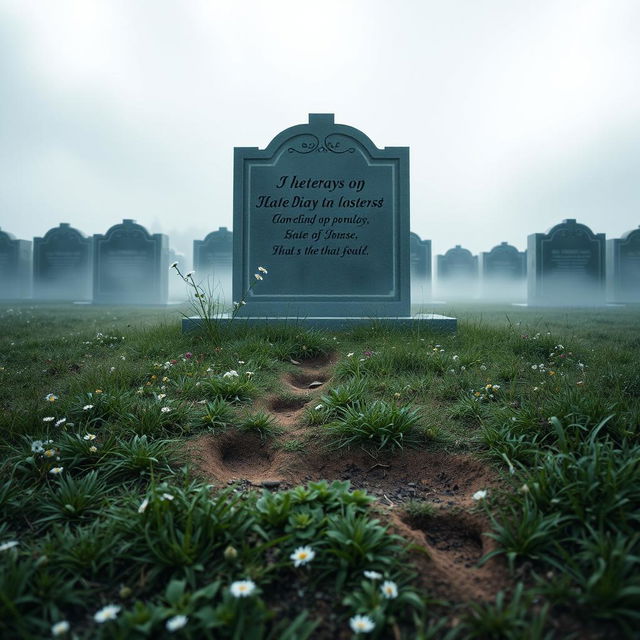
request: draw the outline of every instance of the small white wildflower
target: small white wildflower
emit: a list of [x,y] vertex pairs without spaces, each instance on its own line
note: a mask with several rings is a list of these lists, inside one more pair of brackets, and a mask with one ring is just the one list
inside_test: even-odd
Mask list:
[[87,411],[92,409],[95,406],[92,404],[88,404],[83,406],[83,411]]
[[149,499],[145,498],[139,506],[138,509],[138,513],[142,514],[143,513],[144,513],[149,503]]
[[51,422],[55,420],[55,417],[53,416],[47,416],[43,418],[42,421],[46,423]]
[[61,418],[55,422],[55,426],[58,427],[58,426],[62,426],[67,420],[66,418]]
[[239,376],[238,372],[234,370],[230,370],[230,371],[225,372],[222,377],[225,378],[239,377]]
[[466,371],[466,367],[465,366],[461,366],[461,371]]
[[55,402],[57,399],[58,401],[58,396],[52,393],[50,393],[45,396],[45,400],[49,402]]
[[97,450],[98,450],[96,446],[92,445],[89,449],[90,452],[93,453],[97,452]]
[[164,399],[166,397],[166,393],[161,393],[157,395],[157,399],[160,400]]
[[455,361],[456,361],[460,358],[459,357],[458,355],[454,355],[453,357],[452,355],[452,360]]
[[378,572],[374,571],[364,571],[363,573],[366,578],[373,580],[378,580],[382,579],[383,575]]
[[245,361],[241,360],[238,360],[238,364],[242,365],[245,364]]
[[323,404],[317,404],[319,405],[315,406],[315,410],[318,411],[323,409]]
[[49,473],[56,475],[62,473],[64,467],[60,466],[61,467],[54,467],[51,469],[50,469]]
[[34,453],[42,453],[44,450],[43,446],[43,442],[41,440],[37,440],[32,442],[31,447],[31,451]]
[[15,540],[11,540],[13,541],[8,541],[1,544],[0,545],[0,552],[6,551],[7,550],[13,548],[19,544],[19,542]]
[[259,266],[257,270],[263,273],[266,274],[268,273],[267,269],[261,266]]
[[250,580],[242,580],[233,582],[230,586],[230,591],[233,596],[237,598],[250,596],[255,590],[256,586],[254,582]]
[[83,439],[88,441],[96,439],[96,434],[88,433],[87,434],[83,436]]
[[115,620],[121,608],[120,606],[116,605],[108,605],[103,608],[94,614],[94,620],[100,624],[110,620]]
[[178,262],[177,261],[173,261],[169,268],[169,269],[176,268],[178,266]]
[[50,458],[54,457],[56,454],[56,450],[54,449],[48,449],[44,451],[43,454],[45,457]]
[[487,368],[484,364],[480,366],[480,370],[484,371],[488,369]]
[[290,559],[294,562],[294,566],[297,567],[302,566],[310,562],[315,556],[315,551],[311,547],[307,546],[302,546],[304,547],[299,547],[290,555]]
[[374,629],[375,625],[373,621],[369,616],[363,615],[356,615],[349,619],[350,626],[353,632],[358,633],[369,633]]
[[353,357],[354,353],[355,352],[349,352],[346,357],[351,358],[349,357]]
[[162,407],[161,410],[162,413],[167,413],[171,411],[171,408],[166,406],[164,407]]
[[260,273],[255,273],[257,274],[254,274],[255,279],[259,281],[262,281],[263,279],[262,275],[258,274]]
[[521,492],[523,493],[527,493],[529,492],[529,488],[527,484],[523,484],[520,489]]
[[171,494],[167,493],[163,493],[160,498],[162,500],[172,501],[174,500],[174,496]]
[[176,615],[166,621],[166,628],[169,632],[173,632],[182,628],[185,626],[188,620],[188,617],[184,615]]
[[55,637],[63,635],[67,633],[70,629],[70,625],[68,621],[63,620],[52,625],[51,630],[51,634]]
[[472,495],[472,499],[478,501],[483,499],[487,497],[488,491],[486,490],[478,490]]
[[380,587],[383,597],[389,599],[393,599],[398,596],[398,592],[397,585],[395,582],[389,580],[385,580]]

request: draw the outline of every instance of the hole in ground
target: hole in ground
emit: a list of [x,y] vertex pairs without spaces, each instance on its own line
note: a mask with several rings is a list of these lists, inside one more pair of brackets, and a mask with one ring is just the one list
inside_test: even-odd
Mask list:
[[266,468],[270,465],[273,457],[273,453],[265,442],[262,441],[258,435],[250,434],[232,434],[222,438],[219,447],[220,460],[225,468],[230,471],[236,472],[244,470],[250,470],[254,471]]
[[308,401],[307,397],[290,397],[274,397],[269,403],[269,409],[276,412],[294,411],[303,408]]
[[288,374],[287,379],[291,385],[297,388],[302,389],[316,388],[322,385],[312,383],[319,383],[323,384],[327,381],[327,376],[318,372],[296,371]]
[[401,519],[411,527],[422,531],[427,541],[432,548],[451,556],[456,563],[463,563],[468,567],[475,565],[482,556],[484,547],[481,526],[473,516],[464,512],[457,513],[437,513],[432,515],[418,516],[405,515]]

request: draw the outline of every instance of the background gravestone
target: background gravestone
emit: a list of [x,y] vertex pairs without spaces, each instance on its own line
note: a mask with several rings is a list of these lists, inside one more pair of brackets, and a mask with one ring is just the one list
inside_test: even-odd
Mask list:
[[[189,292],[187,287],[181,278],[179,278],[173,269],[169,269],[168,276],[168,299],[172,302],[179,302],[187,300],[189,296]],[[170,247],[168,261],[169,265],[176,261],[184,274],[188,269],[185,255]]]
[[150,235],[145,228],[130,219],[125,219],[122,223],[111,227],[104,235],[94,234],[94,302],[108,304],[166,304],[168,293],[169,248],[167,235],[161,234]]
[[629,231],[619,239],[611,239],[607,241],[607,282],[608,298],[614,302],[640,302],[640,226],[636,229]]
[[469,250],[463,248],[458,244],[454,248],[450,249],[443,255],[437,255],[438,295],[447,298],[465,298],[477,296],[478,274],[478,257],[471,254]]
[[479,266],[482,283],[482,299],[504,300],[509,299],[519,300],[524,299],[526,292],[526,252],[519,251],[516,247],[505,242],[500,243],[488,252],[482,252],[479,257]]
[[410,262],[411,284],[411,299],[414,304],[421,301],[428,300],[431,296],[432,263],[431,244],[431,240],[422,240],[417,233],[410,232]]
[[92,299],[93,273],[93,263],[92,240],[67,223],[61,223],[58,227],[50,229],[43,237],[34,237],[33,252],[33,292],[35,298],[46,300],[71,300],[84,301]]
[[567,219],[552,228],[545,234],[531,234],[528,238],[528,304],[583,305],[602,304],[605,300],[605,235],[593,233],[587,226],[577,223],[575,219]]
[[13,235],[0,230],[0,299],[22,299],[31,297],[32,289],[32,241],[18,240]]
[[202,240],[193,240],[193,267],[196,273],[196,280],[200,282],[206,281],[205,289],[209,288],[223,300],[228,301],[231,295],[233,245],[233,233],[225,227],[221,227],[216,231],[211,232]]
[[234,155],[234,300],[239,300],[252,283],[258,266],[268,267],[268,276],[249,292],[244,314],[250,316],[396,317],[410,315],[409,230],[409,151],[407,147],[389,147],[379,150],[364,133],[352,127],[334,124],[334,114],[310,114],[308,124],[294,126],[278,134],[264,150],[236,147]]

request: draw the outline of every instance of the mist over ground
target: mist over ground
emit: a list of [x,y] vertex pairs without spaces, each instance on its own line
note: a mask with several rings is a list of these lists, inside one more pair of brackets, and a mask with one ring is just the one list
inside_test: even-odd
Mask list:
[[335,113],[336,122],[362,129],[378,147],[409,146],[411,162],[411,229],[432,240],[434,257],[459,243],[476,255],[505,240],[523,251],[529,233],[543,232],[569,216],[612,238],[639,226],[640,86],[637,79],[640,45],[637,35],[640,5],[632,0],[521,3],[508,0],[448,3],[409,1],[394,4],[378,0],[327,1],[321,5],[289,1],[143,2],[1,0],[0,17],[0,226],[19,238],[30,239],[65,221],[87,234],[102,233],[125,218],[133,218],[150,231],[169,234],[172,248],[190,258],[193,241],[222,226],[232,227],[233,146],[265,146],[281,130],[307,121],[308,113]]

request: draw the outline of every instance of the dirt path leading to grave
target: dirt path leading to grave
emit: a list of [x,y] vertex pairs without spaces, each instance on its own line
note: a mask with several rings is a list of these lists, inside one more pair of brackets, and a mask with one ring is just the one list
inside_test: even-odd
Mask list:
[[[353,489],[363,489],[376,498],[378,511],[394,530],[416,546],[411,558],[419,574],[419,583],[430,596],[454,603],[493,599],[498,591],[509,586],[510,582],[504,562],[497,558],[478,568],[479,559],[493,548],[493,540],[485,535],[490,529],[488,520],[472,497],[477,490],[497,488],[499,481],[489,468],[470,456],[410,449],[392,453],[384,452],[375,457],[362,449],[329,451],[309,438],[309,427],[303,423],[302,416],[307,406],[315,406],[330,380],[335,358],[326,357],[295,364],[297,368],[281,376],[281,392],[264,398],[256,403],[257,408],[272,414],[283,431],[276,439],[262,440],[258,435],[229,431],[220,435],[204,435],[193,441],[190,451],[202,475],[223,484],[239,483],[249,486],[285,489],[316,480],[349,480]],[[407,503],[431,505],[424,515],[410,515],[416,511],[407,509]],[[288,450],[283,446],[293,439],[305,442],[301,450]]]

